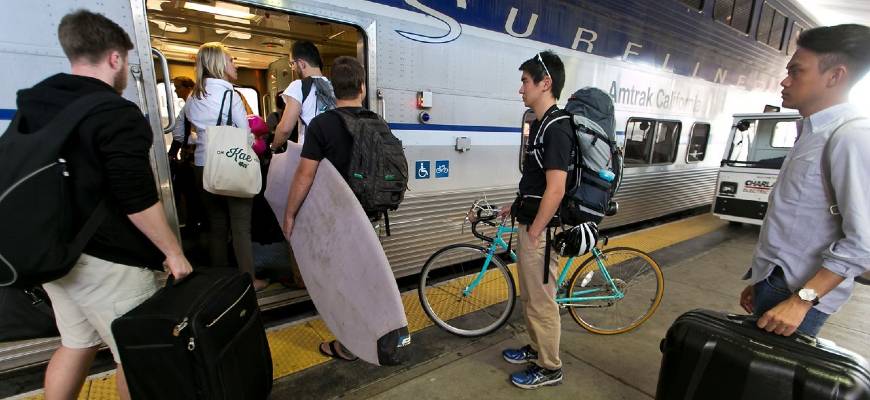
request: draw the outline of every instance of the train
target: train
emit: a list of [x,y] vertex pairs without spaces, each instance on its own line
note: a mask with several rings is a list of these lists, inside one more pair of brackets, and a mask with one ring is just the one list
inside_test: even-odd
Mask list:
[[[575,89],[593,85],[612,95],[616,112],[617,140],[626,158],[624,180],[617,197],[620,213],[603,221],[603,228],[618,227],[712,204],[721,159],[728,145],[732,115],[780,105],[779,84],[799,33],[818,24],[795,0],[454,0],[112,0],[33,0],[9,3],[0,18],[0,67],[6,72],[0,84],[0,133],[15,114],[15,92],[69,67],[55,34],[61,16],[80,7],[100,12],[122,25],[136,44],[129,56],[131,83],[122,95],[140,106],[155,133],[151,157],[155,177],[170,225],[179,232],[179,209],[174,200],[167,150],[181,101],[169,84],[174,76],[193,76],[194,55],[200,44],[218,40],[229,48],[239,69],[237,84],[255,114],[263,116],[275,111],[275,98],[296,76],[289,64],[290,47],[296,40],[314,41],[323,56],[327,76],[335,57],[356,56],[367,68],[367,106],[381,115],[405,146],[410,186],[401,207],[390,215],[391,235],[380,238],[397,280],[417,273],[427,258],[444,245],[475,240],[462,226],[466,210],[473,201],[484,196],[492,203],[505,204],[514,199],[520,174],[519,166],[524,107],[519,94],[521,62],[549,49],[561,57],[567,70],[561,105]],[[275,307],[301,298],[305,295],[280,289],[260,296],[263,307]],[[0,352],[3,361],[25,351]]]

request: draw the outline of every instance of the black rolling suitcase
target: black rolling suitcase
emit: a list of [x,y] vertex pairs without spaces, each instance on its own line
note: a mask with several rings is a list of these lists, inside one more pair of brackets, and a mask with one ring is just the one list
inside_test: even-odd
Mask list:
[[656,395],[656,399],[666,400],[717,399],[742,400],[756,399],[765,400],[785,400],[870,399],[870,368],[863,358],[830,342],[803,335],[781,336],[766,332],[755,326],[756,318],[749,316],[728,315],[706,310],[694,310],[680,316],[670,328],[661,345],[663,356]]
[[268,397],[272,384],[272,368],[271,357],[254,290],[249,275],[227,268],[200,269],[176,285],[168,284],[151,298],[112,323],[112,328],[133,400],[205,399],[212,400],[260,400]]

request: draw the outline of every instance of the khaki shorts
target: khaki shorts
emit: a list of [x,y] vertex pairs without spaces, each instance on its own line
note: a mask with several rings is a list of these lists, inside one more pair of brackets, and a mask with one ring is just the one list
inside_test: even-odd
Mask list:
[[116,363],[121,363],[111,329],[111,324],[115,319],[131,310],[152,296],[158,288],[158,273],[149,269],[118,264],[83,254],[68,274],[61,278],[43,285],[51,300],[63,346],[75,349],[89,348],[104,343],[109,347]]

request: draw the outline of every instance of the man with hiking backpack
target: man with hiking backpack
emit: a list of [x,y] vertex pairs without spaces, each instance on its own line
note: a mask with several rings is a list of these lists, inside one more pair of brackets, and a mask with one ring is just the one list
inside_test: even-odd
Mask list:
[[[561,330],[559,308],[555,301],[557,275],[559,271],[557,257],[545,257],[545,250],[541,246],[564,197],[568,175],[575,161],[574,138],[570,117],[556,106],[565,82],[565,67],[557,55],[547,50],[525,61],[519,68],[522,73],[520,91],[524,104],[533,110],[537,119],[531,125],[519,189],[520,195],[511,212],[518,222],[518,256],[517,271],[525,320],[531,343],[521,348],[504,350],[503,359],[514,364],[531,364],[526,370],[512,374],[509,379],[516,386],[527,389],[558,384],[562,379],[562,363],[559,356],[559,346]],[[540,138],[541,152],[535,153],[536,138]],[[509,211],[502,208],[502,215]]]
[[292,45],[291,64],[294,70],[303,78],[292,81],[283,93],[286,106],[280,121],[275,131],[275,135],[270,146],[273,151],[282,148],[290,137],[295,128],[298,135],[296,142],[303,145],[307,128],[313,118],[323,112],[335,107],[335,99],[330,81],[323,74],[321,70],[323,63],[319,51],[311,41],[297,41]]
[[[371,218],[387,211],[396,209],[402,200],[407,185],[408,171],[401,142],[393,136],[386,122],[375,113],[362,107],[366,92],[365,82],[366,76],[363,66],[355,58],[343,56],[336,59],[332,68],[334,89],[337,100],[337,107],[318,116],[311,121],[301,153],[301,158],[290,188],[284,218],[285,237],[289,240],[292,234],[295,218],[313,183],[321,160],[326,159],[341,173],[366,212]],[[336,341],[320,344],[320,352],[328,356],[354,361],[355,356]]]
[[[45,379],[45,399],[76,399],[101,341],[109,347],[117,365],[117,384],[120,398],[130,398],[110,325],[112,321],[149,298],[157,289],[157,270],[169,269],[176,279],[183,279],[192,269],[165,217],[151,169],[150,156],[153,132],[137,105],[119,96],[126,86],[129,73],[127,54],[134,46],[124,29],[102,15],[80,10],[64,16],[58,27],[59,41],[70,62],[72,74],[60,73],[18,93],[18,111],[8,130],[0,138],[0,170],[4,170],[0,191],[10,195],[0,202],[0,218],[4,219],[0,248],[6,267],[14,271],[12,285],[42,283],[53,304],[62,344],[50,360]],[[33,162],[46,163],[53,167],[34,168]],[[9,185],[8,175],[17,180]]]

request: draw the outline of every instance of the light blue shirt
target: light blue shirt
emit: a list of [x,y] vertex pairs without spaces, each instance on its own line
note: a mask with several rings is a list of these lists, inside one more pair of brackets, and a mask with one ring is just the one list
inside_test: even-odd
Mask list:
[[[836,312],[850,297],[854,283],[854,277],[870,270],[870,192],[864,182],[870,181],[870,120],[865,119],[842,125],[845,121],[864,116],[856,106],[846,103],[825,109],[804,119],[800,135],[785,160],[769,199],[769,205],[761,230],[751,267],[751,281],[756,283],[766,278],[777,264],[782,268],[790,290],[798,290],[823,267],[847,279],[819,300],[818,310],[830,314]],[[832,204],[837,204],[840,215],[835,215],[831,211]],[[829,193],[827,173],[828,167],[830,172],[830,185],[834,194]],[[827,144],[829,157],[823,156]],[[826,144],[836,129],[836,135]]]

